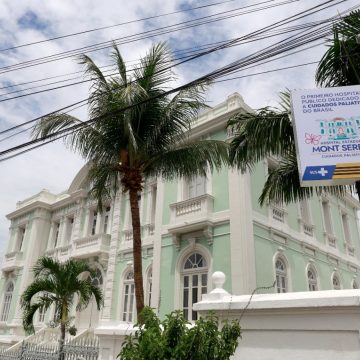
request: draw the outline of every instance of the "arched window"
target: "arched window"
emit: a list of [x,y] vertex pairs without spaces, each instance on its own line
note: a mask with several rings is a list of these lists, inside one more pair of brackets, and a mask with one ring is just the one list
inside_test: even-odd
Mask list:
[[126,273],[124,278],[123,293],[123,307],[122,320],[125,321],[132,322],[133,320],[133,316],[135,308],[135,291],[134,278],[134,274],[132,270],[131,270]]
[[340,290],[341,288],[341,283],[339,278],[337,274],[334,274],[332,280],[333,289],[336,290]]
[[359,287],[358,282],[354,279],[352,282],[352,289],[359,289]]
[[146,284],[146,304],[147,306],[151,306],[152,288],[152,268],[150,268],[147,273]]
[[288,291],[287,286],[288,279],[287,278],[287,270],[285,262],[280,258],[277,258],[275,263],[276,281],[276,287],[277,293],[285,293]]
[[309,267],[307,271],[308,287],[309,291],[316,291],[318,290],[317,277],[315,269],[313,267]]
[[182,282],[182,302],[183,312],[185,319],[190,320],[197,320],[198,316],[196,311],[193,310],[193,304],[201,300],[202,295],[207,293],[208,270],[208,266],[206,261],[204,257],[199,253],[193,253],[187,257],[184,263],[182,270],[181,278]]
[[11,282],[7,285],[6,289],[6,293],[5,291],[4,298],[3,307],[1,315],[1,321],[3,321],[4,322],[8,320],[9,312],[11,304],[14,288],[14,284],[15,283]]

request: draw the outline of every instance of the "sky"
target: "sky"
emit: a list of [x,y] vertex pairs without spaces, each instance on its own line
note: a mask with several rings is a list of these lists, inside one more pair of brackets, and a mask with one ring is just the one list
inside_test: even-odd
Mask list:
[[[29,67],[29,63],[10,68],[5,67],[63,52],[140,33],[149,35],[145,39],[119,44],[120,52],[130,68],[155,43],[164,40],[173,51],[177,51],[243,36],[323,2],[318,0],[300,0],[286,3],[286,0],[247,0],[191,0],[187,1],[173,0],[137,0],[129,1],[107,0],[63,0],[59,1],[39,0],[1,0],[0,5],[0,131],[87,98],[91,86],[87,83],[5,101],[7,98],[83,80],[82,74],[64,75],[84,70],[75,56]],[[77,155],[71,152],[60,140],[12,159],[0,163],[0,253],[4,253],[9,231],[10,223],[5,216],[15,209],[17,201],[23,200],[45,189],[57,194],[67,189],[85,161]],[[313,88],[316,64],[296,68],[271,72],[213,84],[206,95],[208,105],[213,106],[225,100],[227,96],[235,92],[241,94],[248,105],[255,109],[266,106],[276,106],[279,92],[286,89]],[[179,80],[171,86],[178,86],[273,44],[289,36],[289,34],[263,38],[211,54],[173,68]],[[232,76],[242,76],[320,60],[326,50],[324,38],[313,48],[233,74]],[[217,14],[234,16],[218,21],[153,37],[151,30],[158,28],[172,29],[171,25]],[[336,5],[292,24],[296,25],[335,16],[357,4],[358,0],[344,0]],[[28,131],[4,140],[11,133],[0,135],[0,152],[31,139]],[[111,48],[99,51],[87,53],[100,66],[109,65]],[[8,50],[21,45],[106,26],[111,28],[100,30]],[[86,105],[70,113],[84,120],[88,119]],[[260,11],[240,15],[240,13],[252,8]],[[41,86],[30,90],[11,94],[6,93]],[[264,4],[245,9],[239,9],[260,2]],[[62,81],[54,85],[43,86],[50,81]],[[54,79],[43,81],[37,80],[60,75]],[[38,81],[31,84],[17,85],[31,81]],[[163,17],[157,15],[177,12]],[[63,81],[73,77],[80,77],[70,81]],[[275,7],[260,10],[271,5]],[[158,17],[139,21],[154,16]],[[121,23],[125,25],[112,26]],[[195,7],[200,9],[188,10]]]

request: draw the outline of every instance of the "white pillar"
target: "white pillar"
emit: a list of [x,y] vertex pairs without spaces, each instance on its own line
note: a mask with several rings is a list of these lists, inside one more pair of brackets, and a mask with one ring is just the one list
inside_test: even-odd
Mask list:
[[102,212],[101,214],[98,210],[97,212],[97,216],[96,223],[95,234],[100,234],[102,231],[101,227],[102,225]]
[[121,198],[122,200],[121,192],[118,192],[113,204],[112,217],[111,224],[111,235],[108,264],[105,283],[104,298],[104,307],[102,313],[101,320],[109,321],[111,320],[111,316],[113,300],[113,293],[115,277],[117,251],[119,239],[118,236],[120,228],[120,220]]
[[52,240],[54,236],[54,232],[55,224],[52,220],[49,234],[48,240],[47,238],[47,242],[46,249],[49,250],[50,250],[52,245]]
[[156,209],[155,220],[153,253],[152,276],[152,286],[151,307],[157,310],[159,306],[160,292],[160,277],[161,257],[162,235],[162,219],[163,215],[164,195],[164,182],[158,179],[157,188]]
[[231,268],[232,294],[250,294],[256,287],[256,277],[255,256],[252,213],[251,192],[250,175],[247,173],[243,175],[237,170],[229,170],[229,194],[230,216],[230,237],[231,259]]
[[82,237],[86,237],[89,233],[89,229],[90,213],[90,209],[86,209],[85,214],[84,226],[83,231]]

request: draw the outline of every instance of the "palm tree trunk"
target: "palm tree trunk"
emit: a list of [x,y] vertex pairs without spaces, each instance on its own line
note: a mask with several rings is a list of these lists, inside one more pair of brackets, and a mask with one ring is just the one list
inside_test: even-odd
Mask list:
[[65,322],[61,321],[60,326],[61,334],[59,350],[59,360],[61,360],[65,359],[65,357],[63,353],[63,348],[65,340],[65,335],[66,329]]
[[139,210],[138,197],[138,191],[134,189],[129,189],[130,202],[132,222],[133,234],[133,248],[134,270],[135,295],[136,301],[136,306],[138,322],[142,324],[142,320],[140,314],[144,307],[144,292],[143,287],[142,264],[142,256],[141,233],[140,214]]

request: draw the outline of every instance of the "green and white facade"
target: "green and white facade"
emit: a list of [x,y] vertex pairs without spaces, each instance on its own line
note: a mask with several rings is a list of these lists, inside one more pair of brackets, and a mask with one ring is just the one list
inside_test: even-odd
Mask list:
[[[140,202],[142,227],[144,284],[147,302],[163,316],[174,309],[183,309],[190,321],[198,315],[192,311],[192,305],[211,289],[209,278],[214,271],[222,271],[228,276],[224,289],[235,295],[251,293],[256,287],[269,286],[277,279],[276,288],[267,291],[277,292],[323,290],[338,288],[357,288],[360,283],[360,244],[357,214],[360,207],[358,201],[349,194],[342,198],[325,195],[285,207],[278,203],[260,207],[257,201],[269,168],[276,165],[276,159],[266,159],[258,164],[251,174],[242,174],[235,170],[226,168],[202,178],[164,182],[160,179],[149,180],[145,185]],[[132,276],[132,235],[128,196],[119,192],[114,202],[108,205],[103,213],[97,212],[95,202],[87,197],[86,166],[75,178],[67,191],[55,196],[45,190],[17,204],[15,210],[9,214],[10,235],[1,271],[0,290],[0,343],[9,345],[23,339],[19,298],[24,289],[32,280],[32,268],[36,260],[43,254],[65,260],[69,258],[86,258],[99,269],[96,281],[104,288],[105,306],[99,313],[93,305],[80,314],[74,314],[77,327],[81,329],[111,326],[134,320],[134,288]],[[214,108],[200,115],[190,136],[226,140],[232,136],[226,129],[227,118],[238,111],[250,109],[236,92]],[[45,327],[53,319],[53,312],[36,316],[37,328]]]

